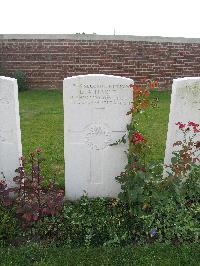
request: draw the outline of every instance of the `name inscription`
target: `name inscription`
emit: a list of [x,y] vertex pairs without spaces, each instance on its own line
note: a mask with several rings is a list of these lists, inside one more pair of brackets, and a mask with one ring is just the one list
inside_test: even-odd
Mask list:
[[181,88],[177,91],[177,95],[182,102],[181,103],[182,106],[189,106],[191,108],[195,109],[200,110],[200,85],[197,83],[193,83],[195,84],[189,85],[191,86],[187,85],[183,88]]
[[[70,96],[70,102],[74,104],[107,104],[126,105],[130,105],[131,103],[130,98],[125,96],[123,90],[124,88],[129,89],[130,89],[129,85],[117,84],[99,85],[98,83],[97,85],[91,84],[73,84],[73,87],[77,87],[77,89],[76,94]],[[121,91],[118,89],[122,89]]]
[[0,103],[3,104],[9,104],[9,102],[8,98],[4,97],[0,97]]
[[6,130],[0,129],[0,142],[5,143],[12,143],[13,141],[14,136],[13,131],[14,130],[8,130],[10,131]]

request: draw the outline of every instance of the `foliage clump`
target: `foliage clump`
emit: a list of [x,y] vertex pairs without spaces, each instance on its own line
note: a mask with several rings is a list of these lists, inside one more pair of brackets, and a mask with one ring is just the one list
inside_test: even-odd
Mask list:
[[15,210],[16,216],[21,220],[23,225],[30,226],[32,222],[40,220],[43,216],[53,216],[57,215],[62,208],[64,196],[64,190],[58,188],[55,182],[55,179],[50,180],[49,184],[45,188],[42,182],[44,181],[44,177],[42,176],[41,167],[42,162],[44,159],[41,155],[41,149],[36,147],[35,151],[31,152],[28,162],[31,166],[30,173],[27,169],[27,161],[25,157],[21,157],[22,164],[16,171],[17,175],[13,179],[15,186],[12,188],[8,188],[4,180],[1,181],[0,200],[3,205],[15,205]]
[[128,204],[130,215],[136,220],[141,222],[140,233],[140,237],[145,232],[146,236],[153,240],[178,242],[187,241],[193,241],[198,239],[200,233],[198,227],[199,212],[200,178],[200,169],[199,165],[200,147],[200,141],[195,139],[200,131],[199,125],[191,120],[186,125],[181,122],[176,123],[183,134],[183,140],[175,142],[173,147],[178,147],[173,153],[171,165],[166,165],[164,171],[168,175],[163,177],[163,165],[155,162],[147,163],[146,156],[150,149],[147,139],[137,130],[138,116],[150,105],[156,108],[157,99],[153,104],[148,100],[149,94],[148,86],[151,89],[155,87],[155,82],[148,81],[146,88],[142,88],[136,85],[129,85],[133,90],[134,100],[134,104],[131,110],[126,114],[133,115],[131,124],[127,125],[129,144],[129,150],[127,154],[128,160],[125,170],[116,179],[121,185],[122,192],[119,195],[120,200]]
[[27,90],[28,88],[27,76],[26,75],[22,70],[16,70],[14,73],[14,78],[17,79],[18,86],[18,90],[21,91]]

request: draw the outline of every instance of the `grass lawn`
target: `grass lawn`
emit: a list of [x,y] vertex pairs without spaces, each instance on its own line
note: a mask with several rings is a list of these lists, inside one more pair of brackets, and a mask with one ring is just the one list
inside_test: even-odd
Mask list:
[[43,166],[44,173],[47,178],[54,176],[58,179],[59,184],[62,186],[64,185],[64,127],[63,122],[64,120],[62,96],[61,92],[57,91],[27,91],[19,93],[20,111],[21,127],[22,135],[23,155],[28,155],[30,151],[37,147],[41,147],[44,152],[45,161]]
[[14,266],[40,265],[63,266],[72,265],[70,266],[83,265],[87,266],[94,265],[100,265],[105,266],[109,265],[114,266],[133,265],[142,266],[140,265],[153,266],[180,266],[199,265],[200,257],[200,249],[199,245],[195,244],[175,246],[171,246],[165,244],[142,246],[114,247],[88,248],[70,249],[64,246],[60,247],[43,247],[36,244],[31,246],[28,245],[20,248],[4,248],[0,249],[0,256],[1,260],[0,265],[5,266],[16,265]]
[[[64,131],[63,123],[64,117],[63,110],[62,93],[58,91],[53,90],[49,91],[27,91],[19,93],[20,108],[21,126],[22,136],[23,154],[27,156],[30,151],[39,146],[43,149],[46,160],[43,167],[44,173],[47,178],[54,176],[56,176],[58,182],[62,187],[64,184]],[[152,92],[152,97],[159,97],[159,109],[149,109],[146,113],[141,115],[141,121],[140,130],[148,138],[152,148],[152,152],[149,156],[149,160],[163,160],[166,140],[170,99],[170,91],[164,92]]]

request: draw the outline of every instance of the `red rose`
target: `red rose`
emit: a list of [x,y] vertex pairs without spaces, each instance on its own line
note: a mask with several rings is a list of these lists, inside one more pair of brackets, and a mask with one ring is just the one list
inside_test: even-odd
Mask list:
[[143,136],[137,131],[135,131],[131,140],[132,143],[134,144],[138,144],[139,142],[143,142],[145,140]]

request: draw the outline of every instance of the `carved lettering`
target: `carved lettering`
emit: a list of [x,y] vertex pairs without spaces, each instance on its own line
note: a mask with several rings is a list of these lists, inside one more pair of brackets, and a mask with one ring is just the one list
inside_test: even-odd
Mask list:
[[121,95],[120,95],[119,91],[117,94],[117,88],[123,89],[129,87],[128,85],[124,85],[120,84],[112,85],[110,84],[106,86],[104,85],[95,85],[81,84],[79,85],[73,84],[73,86],[77,86],[79,89],[79,93],[76,95],[71,95],[71,97],[69,97],[70,101],[70,103],[75,104],[85,104],[83,105],[92,104],[103,104],[126,105],[130,105],[130,98],[127,98]]
[[0,104],[9,104],[9,102],[8,98],[4,97],[0,97]]
[[0,142],[1,142],[5,143],[3,142],[12,143],[13,141],[13,131],[11,131],[0,129]]

